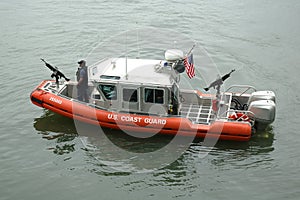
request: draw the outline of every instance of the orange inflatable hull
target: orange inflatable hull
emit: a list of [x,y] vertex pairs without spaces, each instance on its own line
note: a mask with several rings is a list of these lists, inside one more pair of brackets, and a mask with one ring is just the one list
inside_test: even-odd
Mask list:
[[124,130],[128,131],[158,133],[168,135],[178,135],[201,138],[213,138],[222,140],[243,141],[248,141],[251,137],[251,125],[246,122],[216,121],[210,125],[200,124],[192,124],[187,118],[173,117],[175,116],[165,117],[131,114],[113,112],[89,106],[87,104],[65,98],[41,89],[47,81],[43,81],[30,95],[32,103],[40,107],[47,109],[64,116],[90,124],[97,125],[108,128]]

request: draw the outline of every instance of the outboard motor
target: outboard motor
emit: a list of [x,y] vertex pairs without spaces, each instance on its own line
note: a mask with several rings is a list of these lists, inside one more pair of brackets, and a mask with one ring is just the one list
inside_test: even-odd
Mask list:
[[275,120],[275,111],[276,113],[275,107],[276,109],[275,100],[275,96],[274,92],[270,91],[256,91],[258,92],[253,92],[248,102],[249,107],[248,110],[255,114],[255,127],[260,130],[264,129]]

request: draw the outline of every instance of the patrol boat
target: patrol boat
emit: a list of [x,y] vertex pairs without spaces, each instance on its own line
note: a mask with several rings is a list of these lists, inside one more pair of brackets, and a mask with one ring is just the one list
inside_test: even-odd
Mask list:
[[124,57],[104,59],[88,67],[89,86],[88,91],[90,98],[89,103],[77,101],[77,83],[69,80],[56,68],[45,62],[47,67],[53,71],[52,76],[57,80],[43,80],[30,95],[32,103],[36,105],[67,117],[87,123],[109,128],[140,133],[157,133],[167,135],[179,135],[191,137],[212,138],[221,140],[248,141],[256,129],[264,129],[275,120],[275,93],[267,90],[257,91],[254,87],[245,85],[233,85],[223,92],[219,92],[221,86],[234,70],[210,84],[205,90],[212,88],[217,88],[217,94],[210,94],[194,89],[183,89],[179,87],[181,73],[185,70],[185,57],[182,51],[176,49],[166,50],[164,60],[150,59],[136,59]]

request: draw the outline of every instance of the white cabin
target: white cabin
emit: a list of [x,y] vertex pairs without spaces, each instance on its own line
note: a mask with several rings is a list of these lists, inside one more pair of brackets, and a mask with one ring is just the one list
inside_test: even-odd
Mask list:
[[110,58],[101,61],[89,67],[89,81],[93,83],[96,86],[93,92],[93,99],[96,105],[108,109],[127,112],[164,115],[171,114],[178,114],[178,101],[179,91],[178,87],[179,77],[179,73],[171,67],[174,63],[163,60],[132,59],[122,58]]

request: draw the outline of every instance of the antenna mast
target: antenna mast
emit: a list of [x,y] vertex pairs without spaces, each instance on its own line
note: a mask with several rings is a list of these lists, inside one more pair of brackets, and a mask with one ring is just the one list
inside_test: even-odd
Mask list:
[[126,30],[125,44],[125,55],[126,53],[125,58],[125,77],[127,81],[128,79],[128,75],[127,60],[127,32]]

